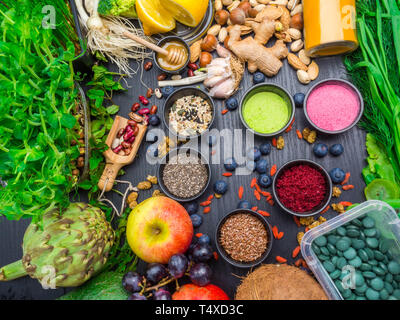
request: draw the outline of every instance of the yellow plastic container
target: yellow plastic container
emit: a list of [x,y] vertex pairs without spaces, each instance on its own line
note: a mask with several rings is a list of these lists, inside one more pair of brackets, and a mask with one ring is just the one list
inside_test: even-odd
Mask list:
[[321,56],[336,55],[350,52],[355,50],[358,46],[356,27],[356,15],[355,0],[303,0],[304,35],[305,41],[305,49],[309,56],[314,57]]

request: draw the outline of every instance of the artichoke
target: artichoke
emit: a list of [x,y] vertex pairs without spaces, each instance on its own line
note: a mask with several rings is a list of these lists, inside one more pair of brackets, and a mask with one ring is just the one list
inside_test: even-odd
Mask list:
[[48,281],[57,287],[72,287],[81,285],[102,269],[107,260],[108,254],[114,242],[114,232],[101,209],[92,206],[84,203],[73,203],[61,214],[59,209],[54,209],[44,214],[40,225],[31,223],[25,233],[23,241],[23,259],[0,269],[0,281],[9,281],[27,275],[42,282]]

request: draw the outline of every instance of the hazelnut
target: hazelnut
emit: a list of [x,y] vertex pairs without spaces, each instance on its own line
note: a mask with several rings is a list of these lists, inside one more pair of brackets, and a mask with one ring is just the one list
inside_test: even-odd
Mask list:
[[252,8],[249,2],[247,1],[243,1],[239,4],[238,8],[243,10],[247,18],[248,16],[249,18],[249,10],[252,9]]
[[209,64],[211,63],[213,57],[212,56],[209,52],[202,52],[200,56],[200,67],[205,67]]
[[239,8],[235,8],[237,9],[232,10],[230,16],[230,21],[235,25],[243,25],[245,22],[246,16],[245,12],[241,9]]
[[222,26],[226,24],[228,20],[229,16],[229,12],[225,10],[220,10],[215,13],[215,20],[218,24]]
[[291,17],[290,24],[290,28],[294,28],[298,30],[302,30],[304,25],[303,22],[303,17],[302,13],[298,13]]
[[204,51],[211,52],[215,50],[218,44],[218,40],[217,39],[214,35],[208,34],[202,41],[201,45],[201,49]]

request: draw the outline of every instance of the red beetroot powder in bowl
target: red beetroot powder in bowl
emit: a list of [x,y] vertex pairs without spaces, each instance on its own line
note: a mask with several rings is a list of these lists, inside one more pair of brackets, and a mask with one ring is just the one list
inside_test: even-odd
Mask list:
[[310,120],[318,128],[329,131],[340,131],[350,126],[355,122],[359,115],[361,107],[358,94],[354,90],[353,88],[343,83],[328,82],[317,87],[311,92],[307,100],[307,113]]
[[324,201],[327,190],[325,178],[321,171],[309,165],[296,165],[283,171],[278,178],[276,184],[276,189],[280,202],[287,208],[295,212],[300,213],[310,212]]

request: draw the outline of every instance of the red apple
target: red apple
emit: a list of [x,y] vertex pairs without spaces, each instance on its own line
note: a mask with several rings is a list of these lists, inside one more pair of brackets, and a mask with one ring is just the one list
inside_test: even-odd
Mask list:
[[167,197],[159,196],[152,197],[142,202],[133,209],[128,219],[126,234],[129,245],[135,254],[141,259],[148,263],[156,262],[166,264],[172,255],[186,252],[192,240],[193,234],[193,226],[190,218],[184,207],[174,200]]
[[187,284],[182,286],[179,290],[174,293],[172,297],[173,300],[229,300],[228,296],[222,289],[217,286],[212,284],[202,287],[198,286],[194,284]]

